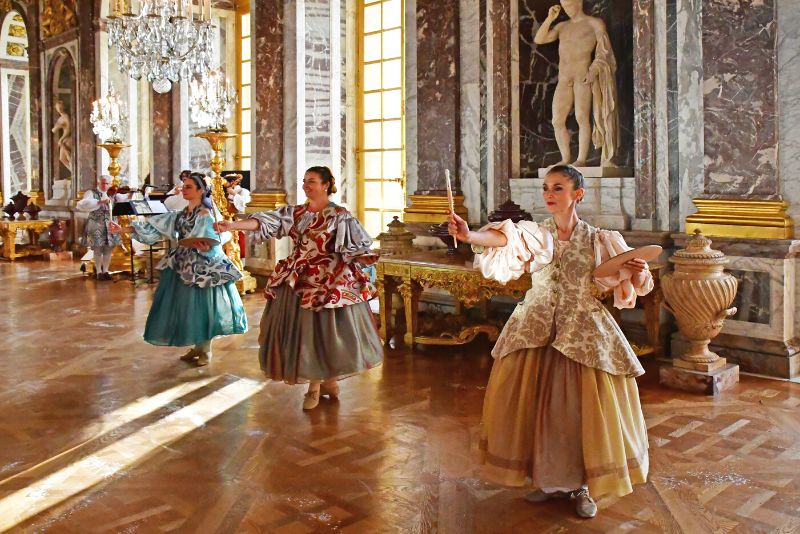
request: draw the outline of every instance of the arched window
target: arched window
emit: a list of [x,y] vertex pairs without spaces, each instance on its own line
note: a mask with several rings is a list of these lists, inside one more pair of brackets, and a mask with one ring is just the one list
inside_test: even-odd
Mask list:
[[0,114],[2,121],[0,128],[2,135],[2,192],[5,199],[20,191],[27,192],[31,190],[32,183],[31,170],[29,77],[28,72],[28,42],[27,31],[24,20],[18,12],[12,11],[5,16],[0,29],[0,56],[5,60],[0,70]]
[[374,236],[380,233],[395,215],[402,218],[405,202],[404,63],[404,9],[402,0],[358,0],[358,93],[357,114],[358,132],[357,151],[358,163],[359,215],[369,233]]
[[27,62],[28,54],[28,41],[27,30],[22,16],[17,11],[10,11],[3,21],[1,33],[2,37],[0,41],[0,57]]

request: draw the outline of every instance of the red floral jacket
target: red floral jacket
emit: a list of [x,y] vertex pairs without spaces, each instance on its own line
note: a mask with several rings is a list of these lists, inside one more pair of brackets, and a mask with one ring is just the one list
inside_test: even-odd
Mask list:
[[307,205],[286,206],[272,212],[256,213],[250,217],[259,220],[260,226],[255,238],[262,241],[272,238],[290,237],[295,247],[289,257],[279,262],[267,283],[265,294],[268,299],[275,298],[277,288],[286,283],[300,296],[301,307],[316,311],[326,308],[336,308],[368,301],[374,294],[374,289],[362,268],[378,261],[378,255],[371,250],[372,240],[360,223],[348,210],[331,202],[320,212],[309,212]]

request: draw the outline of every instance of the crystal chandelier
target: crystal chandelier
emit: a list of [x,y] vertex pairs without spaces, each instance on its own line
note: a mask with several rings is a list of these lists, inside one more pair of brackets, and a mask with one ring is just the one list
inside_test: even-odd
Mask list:
[[232,87],[231,83],[224,75],[220,69],[213,69],[205,72],[200,79],[195,78],[191,81],[189,106],[192,120],[202,128],[214,131],[227,131],[226,123],[231,114],[231,107],[237,100],[236,92]]
[[210,14],[210,0],[196,0],[201,4],[196,8],[193,0],[140,0],[140,9],[138,14],[131,13],[130,0],[113,0],[113,10],[107,21],[109,46],[116,46],[120,71],[128,73],[131,78],[138,80],[144,76],[156,92],[165,93],[171,89],[172,82],[190,78],[193,74],[203,72],[211,66],[213,31]]
[[93,131],[100,139],[102,143],[122,143],[123,132],[127,124],[127,115],[124,102],[121,101],[113,86],[109,86],[107,94],[101,98],[92,103],[92,111],[90,115],[90,121],[93,126]]

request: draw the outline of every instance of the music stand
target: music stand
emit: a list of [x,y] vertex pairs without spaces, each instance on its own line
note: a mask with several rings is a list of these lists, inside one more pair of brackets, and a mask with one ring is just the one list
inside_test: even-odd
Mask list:
[[[146,216],[164,213],[168,211],[161,201],[155,200],[133,200],[125,202],[118,202],[113,204],[112,212],[112,216]],[[169,240],[167,245],[154,249],[152,245],[148,245],[149,267],[149,275],[147,279],[148,283],[152,284],[153,280],[153,264],[154,262],[153,251],[170,250]],[[136,275],[134,259],[135,257],[133,244],[131,243],[129,254],[130,270],[132,283],[136,284]]]

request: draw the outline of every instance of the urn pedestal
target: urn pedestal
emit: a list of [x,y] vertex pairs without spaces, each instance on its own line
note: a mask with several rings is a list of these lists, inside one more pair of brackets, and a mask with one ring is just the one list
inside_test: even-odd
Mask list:
[[688,341],[687,349],[683,353],[674,358],[672,366],[663,366],[660,370],[660,384],[692,392],[715,395],[735,385],[739,379],[739,366],[730,364],[708,348],[710,341],[719,334],[725,318],[736,314],[736,307],[730,307],[737,293],[738,280],[723,270],[728,260],[722,252],[710,248],[711,242],[696,229],[694,237],[688,240],[686,248],[675,253],[669,260],[675,266],[674,271],[662,277],[661,286],[666,301],[664,306],[675,318],[679,331]]

